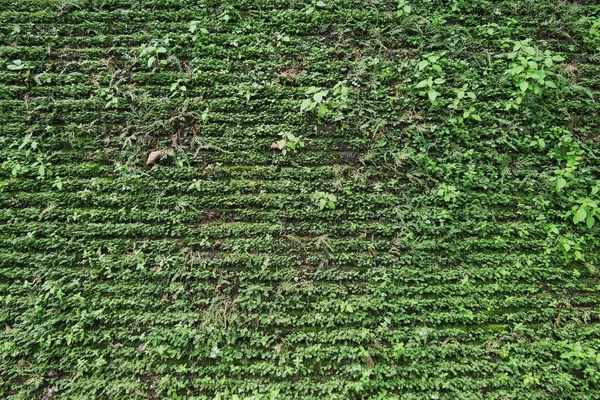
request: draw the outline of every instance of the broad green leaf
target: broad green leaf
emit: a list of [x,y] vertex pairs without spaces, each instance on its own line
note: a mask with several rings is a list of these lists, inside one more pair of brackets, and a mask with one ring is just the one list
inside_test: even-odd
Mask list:
[[326,3],[320,0],[320,2],[319,0],[316,4],[316,6],[323,8],[326,7]]
[[532,56],[536,54],[535,49],[532,47],[529,46],[524,48],[524,51],[530,55],[532,55]]
[[322,90],[314,94],[313,98],[315,102],[320,103],[323,99],[328,93],[328,90]]
[[436,99],[440,94],[440,93],[432,89],[428,91],[428,96],[431,101],[434,102]]
[[551,67],[553,64],[553,62],[551,58],[549,57],[548,56],[545,60],[545,64],[547,67]]
[[418,67],[421,71],[422,70],[429,65],[429,62],[426,60],[424,60],[420,62],[419,62]]
[[326,105],[324,104],[320,104],[317,111],[319,117],[323,117],[328,113],[328,109]]
[[467,96],[472,99],[476,99],[476,94],[473,92],[467,92]]
[[307,110],[311,103],[311,99],[306,99],[301,103],[300,110],[300,111],[304,111]]
[[428,80],[426,79],[424,80],[423,80],[418,83],[417,82],[416,88],[423,88],[428,86]]
[[151,67],[154,63],[156,59],[156,58],[157,57],[153,56],[149,58],[147,63],[148,67]]
[[557,88],[556,84],[553,81],[549,80],[547,81],[545,81],[545,85],[551,88]]
[[524,92],[528,89],[529,85],[527,81],[522,81],[520,84],[520,88],[522,92]]
[[546,145],[545,146],[545,141],[541,138],[539,138],[538,141],[537,140],[540,149],[544,149]]
[[475,114],[471,114],[471,118],[472,118],[478,121],[482,121],[481,117],[479,115]]
[[442,84],[446,82],[444,79],[440,78],[436,78],[434,81],[435,84]]
[[595,219],[592,215],[588,215],[586,219],[586,224],[589,229],[590,229],[594,226],[595,220]]
[[577,210],[573,218],[573,222],[576,224],[585,220],[587,214],[586,211],[585,207],[582,204]]
[[565,60],[565,58],[559,55],[554,55],[556,56],[552,56],[552,60],[556,62],[560,62]]
[[561,177],[557,179],[556,184],[556,191],[559,192],[564,188],[567,184],[566,180],[563,178]]

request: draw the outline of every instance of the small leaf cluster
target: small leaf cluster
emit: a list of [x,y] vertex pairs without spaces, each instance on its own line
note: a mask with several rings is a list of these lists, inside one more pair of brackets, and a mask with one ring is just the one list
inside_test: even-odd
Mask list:
[[509,67],[504,74],[511,76],[515,85],[520,91],[513,94],[513,98],[505,103],[505,109],[510,110],[511,108],[518,109],[526,94],[532,92],[536,95],[541,95],[546,88],[552,88],[556,90],[557,86],[553,78],[557,77],[554,71],[554,63],[564,61],[564,57],[557,55],[552,55],[548,49],[543,53],[539,52],[536,48],[530,45],[531,39],[515,42],[512,52],[506,56],[511,60]]

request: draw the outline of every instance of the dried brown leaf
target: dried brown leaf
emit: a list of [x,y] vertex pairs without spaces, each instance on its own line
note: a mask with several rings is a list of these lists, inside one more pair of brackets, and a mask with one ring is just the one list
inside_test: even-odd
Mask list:
[[157,161],[159,160],[162,154],[163,153],[159,150],[154,151],[150,152],[147,161],[147,166],[151,166],[152,165]]
[[57,388],[53,386],[54,387],[49,388],[47,392],[45,394],[42,399],[45,400],[50,400],[58,390]]
[[155,266],[153,269],[154,272],[159,272],[163,270],[164,269],[160,266]]
[[375,366],[374,362],[370,354],[367,354],[367,357],[365,358],[365,362],[370,368],[374,368]]
[[278,144],[275,142],[271,144],[270,149],[278,149],[280,148]]
[[565,68],[568,72],[573,73],[577,73],[579,71],[577,67],[575,65],[571,64],[566,64]]
[[143,352],[145,350],[146,344],[147,343],[142,343],[138,346],[137,350],[140,352]]
[[114,349],[119,349],[123,347],[124,345],[120,343],[110,343],[109,346]]

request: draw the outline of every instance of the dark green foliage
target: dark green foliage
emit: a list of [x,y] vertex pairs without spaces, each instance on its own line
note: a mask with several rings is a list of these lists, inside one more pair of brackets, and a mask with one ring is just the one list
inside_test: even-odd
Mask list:
[[[0,349],[0,398],[20,399],[600,399],[599,251],[600,187],[600,7],[593,1],[423,1],[161,0],[0,0]],[[146,165],[150,153],[160,157]]]

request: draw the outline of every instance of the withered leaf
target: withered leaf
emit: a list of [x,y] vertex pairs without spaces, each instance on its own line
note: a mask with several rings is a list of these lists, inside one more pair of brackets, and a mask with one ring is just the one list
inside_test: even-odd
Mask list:
[[53,386],[54,387],[49,388],[47,392],[45,394],[42,399],[45,400],[50,400],[58,390],[57,388]]
[[146,344],[147,343],[142,343],[138,346],[137,350],[140,352],[143,352],[145,350]]
[[275,142],[271,144],[270,149],[278,149],[280,148],[278,144],[278,143]]
[[365,358],[365,362],[370,368],[374,368],[375,366],[374,362],[370,354],[367,354],[367,357]]
[[576,73],[578,72],[578,68],[575,65],[571,64],[567,64],[565,67],[566,70],[572,73]]
[[441,344],[443,346],[447,345],[449,343],[450,339],[449,337],[445,339]]
[[147,160],[147,166],[150,166],[160,159],[162,153],[160,150],[156,150],[151,152],[150,153]]
[[124,345],[120,343],[110,343],[109,346],[114,349],[119,349],[123,347]]
[[155,266],[153,269],[154,272],[159,272],[163,270],[164,269],[160,266]]

